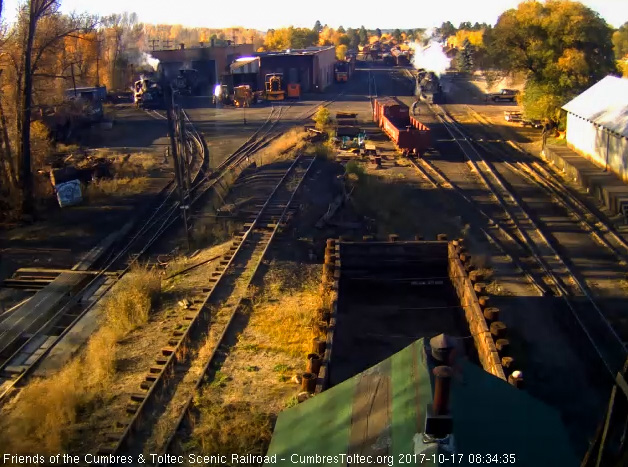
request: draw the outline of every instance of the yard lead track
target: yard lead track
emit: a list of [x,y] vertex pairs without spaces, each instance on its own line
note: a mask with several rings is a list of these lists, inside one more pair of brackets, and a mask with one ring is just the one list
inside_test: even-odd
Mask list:
[[[190,409],[196,391],[204,382],[233,321],[243,310],[249,286],[275,235],[290,211],[293,198],[314,163],[315,157],[299,156],[286,170],[270,172],[264,183],[272,182],[274,187],[256,215],[244,226],[245,230],[234,238],[233,244],[208,282],[208,286],[199,291],[199,297],[192,300],[193,304],[181,323],[175,328],[167,346],[161,349],[155,363],[149,369],[138,391],[131,396],[122,420],[116,423],[99,450],[102,454],[142,453],[141,443],[146,440],[154,421],[175,398],[184,402],[183,414],[178,419],[175,431]],[[192,355],[207,331],[218,338],[212,341],[212,354],[206,362],[200,362],[197,356]],[[202,370],[195,379],[190,370],[200,365]],[[291,175],[299,180],[298,184],[288,183]],[[153,404],[159,396],[159,404]]]
[[[535,160],[516,144],[511,141],[497,140],[509,146],[505,147],[513,157],[509,157],[503,152],[498,152],[491,148],[486,147],[497,159],[513,172],[530,181],[546,192],[555,202],[561,206],[580,223],[584,230],[588,232],[600,244],[607,248],[624,265],[628,264],[628,243],[602,214],[594,206],[582,200],[566,186],[563,180],[549,168],[545,167],[540,161]],[[474,110],[467,106],[469,112],[481,125],[488,134],[491,124]]]
[[[528,279],[541,296],[553,294],[538,271],[532,270],[529,265],[522,262],[521,257],[528,256],[528,251],[520,239],[512,234],[502,221],[496,219],[486,212],[459,187],[451,181],[432,163],[425,159],[410,159],[412,164],[433,187],[447,191],[452,190],[473,208],[486,222],[486,226],[478,226],[481,231],[487,239],[513,261],[513,262]],[[495,228],[499,233],[491,232]]]
[[502,175],[493,166],[476,148],[474,143],[464,132],[456,121],[443,109],[437,105],[430,105],[431,109],[460,148],[486,186],[494,195],[504,210],[508,213],[520,235],[547,276],[552,278],[554,289],[559,292],[579,328],[584,334],[612,379],[618,383],[624,392],[628,395],[628,385],[620,375],[627,356],[625,344],[619,337],[607,319],[589,290],[577,273],[573,271],[568,262],[552,245],[543,229],[539,227],[533,216],[521,202],[519,197],[505,182]]

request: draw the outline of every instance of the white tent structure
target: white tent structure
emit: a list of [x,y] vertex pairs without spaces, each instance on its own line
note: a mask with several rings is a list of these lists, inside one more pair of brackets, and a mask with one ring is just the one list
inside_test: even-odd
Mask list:
[[567,124],[566,139],[570,146],[599,166],[612,171],[625,181],[628,181],[628,79],[620,78],[613,76],[608,76],[600,81],[566,104],[563,108],[567,113]]

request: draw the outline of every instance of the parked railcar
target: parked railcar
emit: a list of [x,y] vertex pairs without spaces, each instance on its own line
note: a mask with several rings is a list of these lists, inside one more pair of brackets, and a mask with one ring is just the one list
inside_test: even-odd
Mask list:
[[391,97],[382,97],[374,100],[373,113],[373,119],[378,125],[386,133],[396,146],[406,154],[423,155],[431,143],[430,129],[419,121],[410,115],[408,106]]

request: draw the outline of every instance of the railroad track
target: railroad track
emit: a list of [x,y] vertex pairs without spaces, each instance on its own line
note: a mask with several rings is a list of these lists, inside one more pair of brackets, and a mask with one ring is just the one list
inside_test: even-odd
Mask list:
[[[151,365],[137,392],[131,395],[124,415],[112,428],[98,451],[104,454],[140,454],[156,419],[167,410],[175,410],[183,402],[183,408],[174,426],[168,426],[170,435],[165,450],[170,446],[193,407],[193,400],[198,391],[212,376],[213,363],[226,355],[220,349],[230,335],[230,328],[243,314],[246,307],[248,289],[273,239],[291,211],[292,200],[313,165],[315,157],[300,156],[282,170],[271,170],[262,182],[268,186],[266,198],[239,235],[234,238],[232,246],[208,281],[207,287],[200,290],[183,320],[174,330],[166,346],[159,350],[155,363]],[[206,335],[212,350],[210,356],[204,361],[195,352]]]
[[522,274],[526,276],[530,282],[541,296],[553,294],[552,290],[548,287],[539,271],[531,268],[529,264],[526,264],[525,259],[529,254],[524,245],[518,237],[513,235],[503,219],[498,219],[481,208],[479,204],[468,196],[462,189],[449,179],[431,162],[425,159],[410,159],[414,168],[435,188],[453,192],[460,197],[486,222],[483,226],[477,226],[489,242],[495,246],[515,264]]
[[[492,154],[494,160],[499,161],[512,172],[528,180],[541,189],[578,221],[584,230],[590,234],[596,241],[614,255],[624,266],[628,265],[628,243],[608,220],[594,207],[589,203],[584,202],[569,189],[556,173],[539,162],[534,160],[512,141],[497,140],[503,142],[513,157],[507,157],[505,151],[497,151],[488,145],[480,143],[484,148]],[[470,114],[485,128],[487,133],[491,124],[472,109],[467,106]]]
[[[175,186],[170,182],[161,193],[162,199],[154,209],[143,214],[144,218],[140,223],[141,227],[135,231],[131,232],[131,224],[127,225],[128,231],[123,234],[127,241],[119,239],[116,247],[110,249],[108,255],[102,255],[98,261],[101,265],[97,271],[86,271],[86,274],[95,272],[81,289],[74,292],[73,296],[47,319],[43,320],[36,316],[25,319],[32,319],[30,324],[21,320],[14,325],[15,332],[10,329],[3,334],[13,334],[17,337],[5,347],[0,359],[0,403],[15,394],[54,347],[76,324],[118,281],[130,268],[132,264],[142,257],[179,215],[179,201],[175,198]],[[193,179],[197,180],[205,175],[208,153],[202,137],[195,132],[189,132],[190,139],[196,143],[195,162]],[[115,270],[118,274],[112,275]],[[88,300],[83,300],[88,295]]]
[[551,279],[551,287],[554,294],[561,297],[576,323],[578,328],[586,338],[597,356],[614,381],[616,380],[628,395],[628,384],[619,376],[626,359],[626,347],[605,316],[590,290],[562,253],[556,249],[546,230],[539,221],[491,162],[477,149],[477,145],[445,110],[436,105],[431,105],[430,108],[459,147],[483,183],[493,195],[511,223],[510,229],[526,247],[545,277]]
[[[180,216],[180,202],[175,195],[175,186],[171,181],[162,193],[163,199],[152,212],[147,214],[140,227],[135,233],[124,234],[129,237],[126,242],[99,260],[102,265],[97,272],[81,290],[47,320],[34,322],[28,329],[28,336],[17,341],[0,356],[0,402],[15,394],[54,347],[74,326],[117,282],[130,268],[128,258],[135,262],[146,254],[149,249]],[[186,123],[186,134],[188,142],[193,142],[197,150],[191,187],[189,205],[194,204],[207,192],[220,181],[226,173],[241,164],[252,154],[267,145],[282,133],[276,128],[286,108],[293,106],[290,104],[286,106],[273,107],[267,119],[251,137],[213,171],[209,171],[209,151],[202,136],[197,132],[185,111],[182,112]],[[327,106],[335,101],[332,99],[304,110],[296,117],[303,119],[312,117],[319,105]],[[146,113],[155,119],[166,120],[166,116],[155,110],[144,109]],[[114,277],[106,275],[114,269],[121,273]],[[86,302],[82,302],[82,298],[89,291],[91,298]],[[24,335],[23,331],[16,332],[17,337]]]

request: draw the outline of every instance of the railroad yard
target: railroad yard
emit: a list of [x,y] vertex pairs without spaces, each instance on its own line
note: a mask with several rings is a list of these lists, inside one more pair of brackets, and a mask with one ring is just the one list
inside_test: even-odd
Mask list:
[[[581,460],[600,426],[618,373],[624,372],[628,337],[628,229],[621,214],[612,211],[541,154],[542,130],[504,122],[504,110],[521,110],[517,103],[488,102],[478,76],[441,75],[444,103],[418,102],[413,118],[395,131],[421,135],[421,145],[414,153],[396,145],[373,115],[378,106],[414,105],[419,69],[360,59],[347,82],[331,84],[323,93],[305,93],[297,100],[272,101],[243,108],[214,106],[211,96],[177,96],[174,124],[163,110],[118,103],[115,135],[91,134],[93,146],[128,155],[125,165],[136,164],[136,178],[150,172],[143,188],[116,199],[103,194],[98,202],[52,212],[30,227],[15,226],[1,233],[0,279],[11,286],[0,290],[0,452],[51,455],[63,452],[81,459],[72,465],[87,465],[86,459],[121,465],[142,455],[149,465],[236,465],[229,460],[193,461],[193,456],[254,456],[239,463],[260,466],[267,452],[281,452],[275,441],[278,416],[312,402],[362,373],[352,408],[354,425],[347,437],[351,453],[393,453],[394,442],[385,448],[367,428],[355,428],[358,408],[396,394],[392,379],[373,384],[369,370],[422,338],[435,356],[433,336],[443,335],[459,357],[481,368],[506,386],[540,400],[558,415],[571,451]],[[350,115],[376,153],[367,155],[325,141],[342,114]],[[371,430],[388,430],[399,408],[393,404],[388,414],[375,413]],[[171,167],[175,133],[187,172],[179,175]],[[329,127],[313,128],[322,108],[329,110]],[[489,400],[487,412],[508,412],[510,407]],[[420,419],[410,437],[423,428],[425,414]],[[5,465],[25,465],[15,460],[3,460]],[[181,197],[176,177],[187,190]]]

